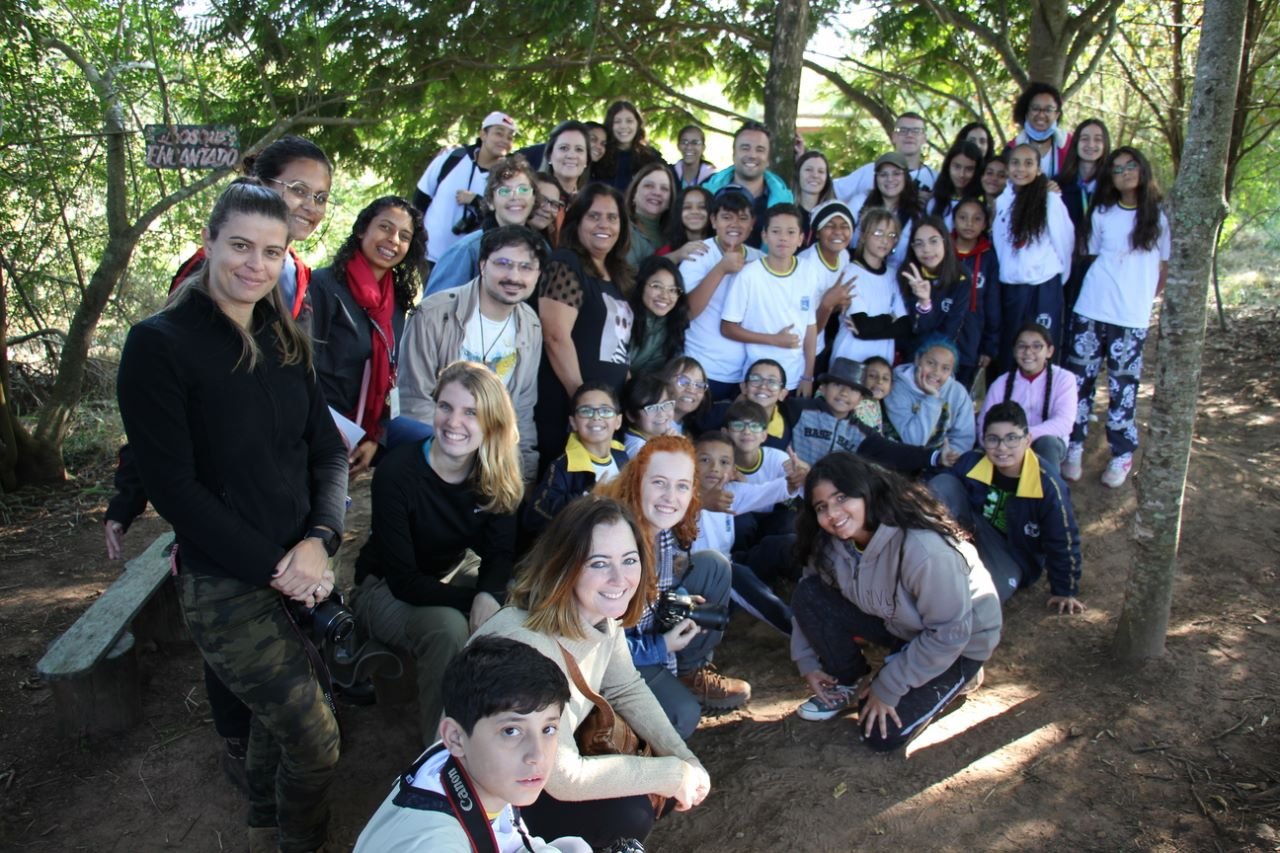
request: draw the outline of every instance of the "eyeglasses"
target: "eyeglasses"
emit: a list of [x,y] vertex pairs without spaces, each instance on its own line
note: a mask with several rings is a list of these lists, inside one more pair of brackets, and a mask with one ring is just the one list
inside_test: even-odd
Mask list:
[[498,257],[500,258],[489,258],[486,262],[490,265],[497,268],[501,273],[509,273],[517,271],[523,274],[535,274],[539,272],[540,266],[538,263],[525,261],[518,262],[511,259]]
[[770,390],[778,390],[782,388],[783,384],[781,380],[767,377],[757,374],[749,374],[746,381],[749,385],[758,386],[762,386]]
[[1030,343],[1016,343],[1014,349],[1018,352],[1031,352],[1038,353],[1043,352],[1046,348],[1046,344],[1041,341]]
[[691,147],[699,147],[704,145],[704,141],[700,139],[685,139],[678,142],[678,147],[682,148]]
[[495,189],[496,196],[504,198],[511,197],[513,194],[517,196],[527,196],[533,192],[532,188],[524,184],[513,187],[501,186]]
[[872,236],[878,238],[887,238],[894,241],[898,240],[899,234],[896,232],[878,229],[871,232]]
[[727,422],[728,429],[733,432],[748,432],[754,434],[762,433],[767,428],[764,424],[757,422],[748,422],[737,420]]
[[668,286],[664,285],[659,282],[654,281],[646,284],[647,291],[656,295],[667,295],[677,297],[681,294],[680,288],[673,286]]
[[555,210],[560,210],[567,207],[566,203],[558,199],[554,199],[543,196],[539,200],[538,204],[540,207],[544,206],[549,207]]
[[680,388],[691,388],[703,391],[709,390],[710,384],[704,381],[696,381],[682,374],[676,377],[675,382]]
[[276,179],[266,179],[267,182],[277,184],[283,187],[300,200],[312,199],[317,206],[326,206],[332,199],[330,192],[319,192],[313,193],[308,185],[302,181],[286,182]]
[[925,132],[925,127],[907,127],[899,126],[895,128],[895,132],[904,136],[922,136]]
[[1129,172],[1140,170],[1140,166],[1137,161],[1131,160],[1122,165],[1115,165],[1112,169],[1112,174],[1118,176],[1123,175]]
[[1059,112],[1057,106],[1033,106],[1035,105],[1029,107],[1028,113],[1042,115],[1053,115]]
[[574,410],[577,417],[581,418],[585,420],[598,419],[607,420],[616,417],[619,413],[616,409],[610,406],[600,406],[596,407],[586,406],[579,406]]
[[984,435],[983,440],[984,447],[993,450],[1001,446],[1011,449],[1017,448],[1022,441],[1027,437],[1028,432],[1022,432],[1018,433],[1010,433],[1003,436],[995,435]]
[[673,411],[675,406],[675,400],[668,400],[647,405],[641,407],[642,412],[652,415],[656,415],[660,413]]

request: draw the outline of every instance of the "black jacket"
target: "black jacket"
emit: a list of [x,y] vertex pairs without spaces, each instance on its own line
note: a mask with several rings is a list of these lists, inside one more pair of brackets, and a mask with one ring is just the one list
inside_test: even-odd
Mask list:
[[203,292],[193,291],[180,305],[142,321],[131,329],[122,353],[117,385],[120,412],[143,484],[158,513],[174,527],[185,569],[268,586],[278,560],[316,524],[342,532],[345,509],[347,454],[313,376],[303,365],[281,366],[269,309],[260,303],[255,319],[261,356],[253,372],[241,365],[241,341],[232,323]]

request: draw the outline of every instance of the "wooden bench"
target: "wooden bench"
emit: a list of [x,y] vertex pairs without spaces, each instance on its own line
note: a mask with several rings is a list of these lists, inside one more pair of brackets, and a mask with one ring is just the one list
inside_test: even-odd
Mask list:
[[135,640],[178,642],[187,639],[170,573],[169,552],[174,534],[167,532],[156,538],[144,552],[126,563],[124,572],[67,630],[51,644],[37,665],[38,674],[52,688],[60,732],[67,736],[82,737],[128,729],[141,720],[141,693],[138,675]]

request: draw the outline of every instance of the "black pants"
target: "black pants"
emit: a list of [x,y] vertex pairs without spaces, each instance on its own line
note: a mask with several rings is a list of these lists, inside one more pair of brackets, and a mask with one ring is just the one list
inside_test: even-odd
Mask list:
[[[801,580],[794,591],[791,608],[796,621],[818,654],[824,670],[842,685],[853,686],[870,669],[861,648],[865,642],[887,647],[895,653],[907,644],[889,632],[883,619],[863,612],[838,591],[814,575]],[[886,735],[882,737],[877,727],[870,736],[863,736],[862,741],[877,751],[890,751],[904,745],[922,731],[958,695],[960,690],[982,667],[981,662],[959,656],[945,672],[931,680],[910,690],[900,698],[895,708],[901,722],[901,728],[891,719],[887,721]]]
[[594,849],[604,848],[619,839],[634,839],[643,841],[651,831],[657,819],[648,795],[638,795],[612,799],[569,802],[557,800],[544,791],[533,804],[520,809],[521,815],[534,835],[547,839],[569,836],[580,836]]

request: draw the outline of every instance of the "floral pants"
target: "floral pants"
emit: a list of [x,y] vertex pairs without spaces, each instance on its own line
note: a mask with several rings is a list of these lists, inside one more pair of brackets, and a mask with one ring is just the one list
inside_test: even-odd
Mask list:
[[1105,362],[1110,398],[1105,432],[1113,456],[1134,452],[1138,445],[1138,428],[1136,420],[1136,401],[1142,365],[1143,349],[1148,333],[1147,328],[1129,328],[1089,319],[1073,313],[1068,340],[1069,352],[1065,366],[1076,374],[1078,381],[1078,406],[1071,438],[1073,444],[1084,444],[1093,407],[1097,379]]

